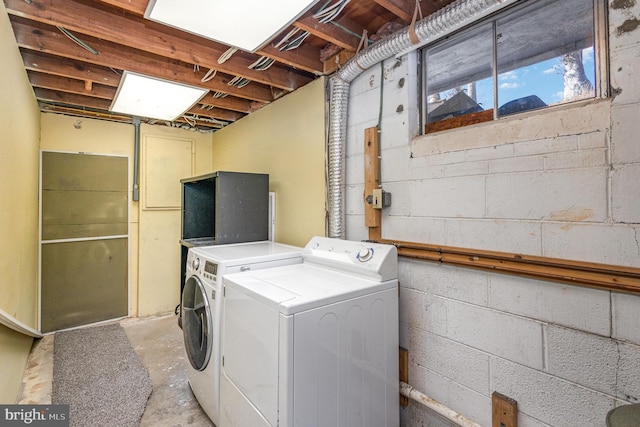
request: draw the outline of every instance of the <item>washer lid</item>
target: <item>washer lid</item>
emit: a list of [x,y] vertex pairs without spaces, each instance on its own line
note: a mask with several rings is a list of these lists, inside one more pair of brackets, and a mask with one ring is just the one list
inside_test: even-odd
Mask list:
[[288,266],[243,273],[230,274],[223,277],[223,284],[245,293],[265,304],[275,307],[284,315],[289,315],[316,308],[380,291],[397,288],[397,280],[376,281],[319,267],[309,264],[297,264]]
[[271,260],[301,257],[302,248],[268,241],[254,242],[196,247],[189,249],[195,254],[212,261],[221,262],[225,262],[228,266]]

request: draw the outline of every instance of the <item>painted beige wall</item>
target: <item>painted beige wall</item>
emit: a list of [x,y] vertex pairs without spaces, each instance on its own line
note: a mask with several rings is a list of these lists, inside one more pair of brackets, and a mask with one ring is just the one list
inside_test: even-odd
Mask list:
[[[0,56],[2,63],[0,71],[0,126],[2,133],[0,140],[0,235],[2,239],[0,243],[0,309],[31,328],[37,328],[37,237],[38,221],[37,217],[38,195],[38,140],[40,115],[35,98],[28,82],[5,9],[4,3],[0,3]],[[0,399],[0,404],[14,403],[19,390],[23,372],[33,339],[0,325]]]
[[[180,209],[145,209],[141,202],[130,201],[130,304],[130,316],[144,316],[172,311],[179,302],[179,276],[180,258],[179,249],[180,227]],[[134,141],[134,125],[106,121],[71,117],[54,114],[42,114],[41,146],[43,150],[63,151],[125,156],[129,157],[129,173],[130,189],[133,185]],[[211,134],[194,133],[179,129],[141,124],[141,145],[147,136],[159,136],[167,138],[190,139],[194,140],[194,154],[193,165],[195,173],[204,173],[211,170]],[[141,180],[140,195],[144,198],[144,189],[142,181],[146,170],[142,160],[140,171]],[[169,169],[173,166],[170,159],[162,166]]]
[[213,134],[213,165],[215,170],[224,170],[263,173],[269,173],[270,191],[276,192],[276,241],[303,247],[313,235],[325,235],[325,207],[326,191],[325,168],[325,79],[321,78],[286,96],[233,124]]
[[[139,276],[139,315],[144,316],[173,311],[180,301],[180,257],[181,213],[180,208],[145,208],[145,189],[141,189]],[[141,129],[143,149],[146,142],[161,139],[168,141],[175,140],[176,144],[182,145],[186,141],[192,141],[192,175],[178,177],[175,185],[179,186],[179,179],[211,172],[211,134],[204,134],[164,127],[143,125]],[[141,171],[142,184],[147,185],[145,179],[147,175],[144,162],[142,162]],[[176,159],[167,163],[169,167],[177,168],[184,159]]]

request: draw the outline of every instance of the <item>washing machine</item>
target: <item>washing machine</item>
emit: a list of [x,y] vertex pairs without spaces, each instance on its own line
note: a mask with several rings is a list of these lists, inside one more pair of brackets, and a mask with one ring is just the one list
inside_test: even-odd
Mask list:
[[303,263],[265,270],[225,275],[224,280],[220,419],[222,427],[315,427],[338,426],[397,427],[399,423],[398,313],[397,251],[395,246],[315,237],[303,249]]
[[186,354],[189,364],[187,371],[189,384],[197,400],[214,424],[219,425],[220,349],[222,298],[222,278],[225,274],[243,271],[252,271],[300,263],[302,262],[301,254],[302,248],[266,241],[222,245],[193,247],[189,249],[187,256],[186,279],[182,297],[182,327]]

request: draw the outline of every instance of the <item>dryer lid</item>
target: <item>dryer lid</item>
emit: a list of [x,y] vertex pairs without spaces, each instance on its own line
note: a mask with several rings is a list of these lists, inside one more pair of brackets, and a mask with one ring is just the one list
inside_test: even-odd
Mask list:
[[376,281],[327,269],[309,264],[298,264],[246,273],[229,274],[223,277],[224,286],[232,287],[267,305],[274,307],[283,315],[289,315],[339,302],[344,300],[390,289],[397,289],[397,280]]

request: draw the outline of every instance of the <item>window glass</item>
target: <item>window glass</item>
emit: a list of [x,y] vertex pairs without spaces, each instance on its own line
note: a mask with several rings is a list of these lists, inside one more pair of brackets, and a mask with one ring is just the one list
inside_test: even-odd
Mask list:
[[449,41],[426,50],[425,56],[426,70],[427,123],[435,122],[450,118],[492,109],[494,104],[493,73],[493,49],[492,45],[493,31],[493,24],[486,24],[474,30],[468,32]]
[[423,117],[426,133],[480,122],[503,116],[597,96],[597,78],[596,74],[595,51],[594,0],[538,0],[526,2],[482,23],[423,49],[424,90],[423,95]]
[[502,18],[497,21],[496,32],[498,67],[498,115],[502,116],[519,112],[595,96],[594,81],[595,83],[593,5],[593,0],[570,0],[556,1],[538,0],[529,7],[521,9]]

